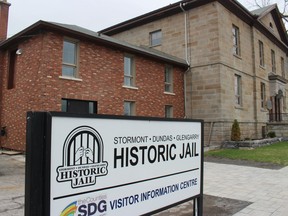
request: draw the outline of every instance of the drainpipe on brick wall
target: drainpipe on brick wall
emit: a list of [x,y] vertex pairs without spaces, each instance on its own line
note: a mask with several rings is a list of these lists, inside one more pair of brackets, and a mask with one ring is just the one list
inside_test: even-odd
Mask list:
[[186,63],[187,63],[189,67],[184,73],[184,105],[185,119],[187,116],[187,104],[186,100],[187,96],[186,89],[187,91],[186,85],[187,73],[191,70],[190,65],[190,63],[188,57],[188,38],[187,23],[187,11],[182,7],[185,6],[185,3],[180,3],[179,7],[180,7],[184,14],[185,36],[185,57]]

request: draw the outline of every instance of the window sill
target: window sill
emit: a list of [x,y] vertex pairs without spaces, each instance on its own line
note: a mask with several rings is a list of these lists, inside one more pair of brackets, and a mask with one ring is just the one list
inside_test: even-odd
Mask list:
[[265,64],[263,67],[263,65],[259,65],[260,68],[264,70],[266,70]]
[[244,110],[244,109],[241,105],[237,105],[236,103],[235,108],[235,109]]
[[129,89],[138,90],[138,87],[130,86],[123,85],[122,87],[125,88]]
[[171,95],[175,96],[176,94],[172,92],[164,92],[164,94]]
[[241,60],[242,60],[242,57],[240,55],[234,54],[233,55],[233,56]]
[[163,44],[157,44],[153,45],[150,45],[149,48],[154,48],[159,47]]
[[80,81],[81,83],[82,79],[77,78],[73,77],[63,76],[59,76],[60,79],[69,80],[76,81]]

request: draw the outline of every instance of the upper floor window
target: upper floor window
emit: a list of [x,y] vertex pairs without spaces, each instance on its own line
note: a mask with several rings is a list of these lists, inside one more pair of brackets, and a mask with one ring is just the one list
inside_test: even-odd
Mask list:
[[261,66],[265,66],[264,55],[264,46],[262,41],[259,41],[259,54],[260,64]]
[[169,65],[165,66],[165,92],[173,92],[173,67],[171,66],[167,66]]
[[276,64],[275,51],[273,50],[271,50],[271,58],[272,72],[275,73],[276,73]]
[[76,113],[85,114],[96,114],[97,112],[97,102],[93,101],[78,100],[70,99],[62,99],[61,104],[61,108],[62,112]]
[[281,57],[281,73],[283,78],[285,78],[285,64],[284,59],[285,58]]
[[269,25],[271,29],[273,29],[273,25],[271,21],[269,24]]
[[238,27],[234,25],[232,26],[233,42],[233,54],[236,55],[240,56],[241,55],[240,50],[240,32]]
[[241,76],[237,75],[235,75],[234,80],[235,78],[234,82],[235,96],[235,104],[238,105],[242,105],[242,89],[241,84],[242,86],[241,80]]
[[62,76],[71,77],[76,77],[77,75],[77,47],[78,47],[76,42],[65,40],[63,44],[62,67]]
[[265,83],[262,83],[261,81],[261,108],[264,108],[265,106],[266,94],[266,90]]
[[169,105],[165,105],[165,118],[173,118],[173,106]]
[[134,116],[136,112],[135,109],[136,111],[135,106],[135,102],[133,101],[125,101],[124,104],[124,115],[129,116]]
[[150,46],[157,46],[162,44],[162,31],[160,30],[156,30],[158,31],[151,32],[150,35]]
[[133,56],[125,56],[124,59],[124,85],[127,86],[135,86],[135,69],[134,60]]

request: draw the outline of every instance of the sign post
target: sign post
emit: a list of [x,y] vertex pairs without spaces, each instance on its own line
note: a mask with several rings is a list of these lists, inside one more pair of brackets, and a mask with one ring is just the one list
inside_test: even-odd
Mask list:
[[61,216],[76,215],[86,216],[95,215],[150,215],[164,210],[189,200],[194,200],[194,215],[202,215],[203,207],[203,122],[199,120],[185,120],[113,116],[91,115],[74,115],[62,113],[41,113],[29,112],[27,116],[27,147],[25,215],[57,215]]

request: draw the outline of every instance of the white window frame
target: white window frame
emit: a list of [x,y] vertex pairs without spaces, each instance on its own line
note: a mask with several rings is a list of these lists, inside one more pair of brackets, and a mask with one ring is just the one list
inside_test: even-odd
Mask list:
[[162,44],[162,31],[161,29],[159,30],[155,30],[157,31],[150,32],[149,36],[150,38],[150,45],[151,47],[158,46]]
[[166,92],[173,93],[173,67],[169,65],[166,65],[165,68],[164,77],[164,81],[165,85],[164,90]]
[[235,26],[237,25],[232,25],[232,29],[233,41],[233,54],[239,56],[241,56],[240,41],[240,32],[239,27]]
[[124,58],[124,86],[128,86],[134,87],[135,85],[135,61],[134,56],[130,55],[125,55]]
[[[62,76],[64,77],[68,77],[77,78],[78,74],[78,56],[79,48],[78,41],[70,39],[64,39],[63,43],[62,60]],[[64,52],[65,50],[65,43],[73,44],[74,46],[74,52],[73,50],[74,58],[74,62],[65,62],[65,56],[63,56],[68,54]],[[65,74],[64,71],[64,67],[72,69],[74,71],[70,74]]]
[[266,94],[266,88],[265,83],[261,82],[260,84],[260,88],[261,100],[261,108],[264,109],[265,108]]
[[265,59],[264,50],[264,46],[263,42],[259,40],[259,56],[260,66],[265,67]]
[[165,118],[173,118],[173,106],[171,105],[165,105]]
[[124,115],[127,116],[135,116],[136,114],[136,105],[135,101],[124,101]]
[[287,77],[285,75],[285,61],[283,57],[281,57],[281,73],[283,78]]
[[240,75],[235,74],[234,78],[234,82],[235,98],[235,104],[238,106],[242,106],[242,79]]
[[276,56],[274,55],[276,55],[274,50],[272,48],[271,51],[271,61],[272,73],[276,73]]

